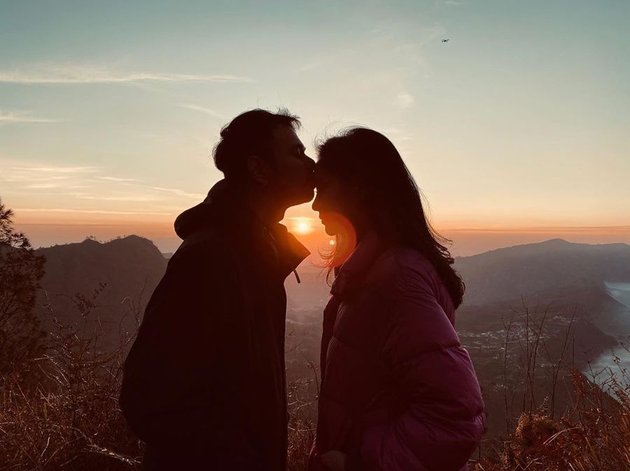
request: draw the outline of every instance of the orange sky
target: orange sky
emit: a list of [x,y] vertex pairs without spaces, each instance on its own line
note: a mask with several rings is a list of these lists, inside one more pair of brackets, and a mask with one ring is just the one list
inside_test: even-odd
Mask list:
[[[79,241],[89,234],[103,240],[130,233],[148,236],[167,252],[179,244],[170,226],[178,213],[200,202],[221,175],[212,164],[211,154],[222,127],[245,109],[285,107],[303,120],[299,135],[313,158],[317,142],[348,126],[367,126],[385,134],[396,146],[423,192],[433,224],[454,240],[453,253],[468,254],[502,246],[557,237],[584,242],[630,242],[630,166],[628,132],[630,128],[630,35],[626,34],[630,11],[627,2],[574,1],[575,8],[567,8],[565,2],[445,1],[415,1],[357,2],[309,2],[296,9],[269,2],[257,7],[228,2],[219,10],[210,2],[151,2],[151,15],[147,15],[147,2],[87,2],[80,8],[64,8],[55,3],[12,2],[0,18],[0,199],[16,212],[16,223],[39,245]],[[288,217],[315,217],[307,205],[289,210]],[[326,244],[320,229],[305,239],[317,239]]]
[[[122,221],[118,218],[109,219],[105,216],[100,215],[90,218],[90,222],[71,223],[71,218],[64,218],[64,214],[51,214],[44,224],[16,214],[16,227],[26,233],[34,246],[47,246],[72,242],[80,242],[88,236],[93,236],[102,241],[125,235],[137,234],[153,240],[162,252],[173,252],[180,243],[172,227],[172,220],[154,221],[143,221],[141,216],[133,220],[130,214],[129,219]],[[593,243],[630,243],[630,226],[580,227],[507,227],[503,228],[447,227],[437,226],[436,229],[453,241],[451,252],[457,256],[470,255],[502,247],[543,241],[554,238],[562,238],[572,242]],[[329,247],[330,237],[326,235],[317,217],[296,217],[290,216],[282,222],[314,253]]]

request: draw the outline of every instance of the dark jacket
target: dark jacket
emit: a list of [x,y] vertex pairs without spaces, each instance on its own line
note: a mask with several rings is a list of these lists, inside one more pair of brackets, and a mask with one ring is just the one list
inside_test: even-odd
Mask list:
[[280,223],[269,229],[243,204],[237,191],[223,180],[214,186],[203,203],[184,212],[175,221],[176,232],[184,241],[169,262],[166,273],[150,299],[136,340],[126,361],[120,403],[124,414],[133,431],[146,442],[145,469],[182,469],[261,470],[285,470],[287,445],[287,416],[284,350],[286,303],[284,280],[309,253]]
[[325,310],[321,357],[322,380],[316,442],[311,458],[311,470],[322,470],[318,456],[332,449],[348,453],[348,470],[408,471],[456,471],[462,469],[478,444],[484,429],[484,406],[477,378],[469,355],[461,345],[454,327],[454,307],[448,292],[430,262],[418,251],[402,247],[385,248],[377,237],[367,237],[342,267],[332,287],[332,297]]

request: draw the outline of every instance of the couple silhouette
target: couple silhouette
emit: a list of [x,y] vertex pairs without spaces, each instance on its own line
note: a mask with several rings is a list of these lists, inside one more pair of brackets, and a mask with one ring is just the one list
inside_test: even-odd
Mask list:
[[442,239],[426,220],[417,186],[394,145],[383,135],[367,128],[351,128],[319,145],[317,163],[305,154],[305,147],[297,136],[300,120],[282,109],[277,113],[256,109],[241,114],[224,127],[214,151],[214,163],[225,177],[213,186],[204,202],[182,213],[175,221],[176,232],[183,240],[149,302],[135,342],[126,360],[120,404],[131,429],[147,444],[143,464],[145,470],[284,471],[287,466],[287,406],[284,350],[286,306],[285,279],[310,253],[280,222],[288,208],[314,199],[313,209],[318,212],[327,233],[336,237],[335,249],[327,261],[333,279],[331,297],[324,310],[321,349],[321,381],[316,438],[309,460],[309,471],[375,470],[390,471],[464,471],[484,432],[484,405],[473,365],[454,328],[454,310],[461,304],[465,285],[452,267],[453,261]]

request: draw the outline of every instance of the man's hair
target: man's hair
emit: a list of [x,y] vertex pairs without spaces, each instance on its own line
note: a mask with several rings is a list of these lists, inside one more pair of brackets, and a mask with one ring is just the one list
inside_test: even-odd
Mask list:
[[213,155],[215,166],[222,171],[227,179],[236,179],[243,178],[247,173],[246,166],[248,156],[255,155],[269,159],[270,157],[272,133],[279,126],[289,126],[294,129],[299,128],[301,124],[298,117],[290,114],[287,109],[279,109],[276,114],[262,109],[255,109],[240,114],[229,123],[223,127],[220,133],[221,139],[214,148]]

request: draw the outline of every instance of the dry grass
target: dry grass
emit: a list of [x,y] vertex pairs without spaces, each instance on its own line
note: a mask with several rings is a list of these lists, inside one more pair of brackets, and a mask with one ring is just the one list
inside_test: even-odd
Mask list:
[[[616,371],[610,368],[604,371],[590,373],[590,379],[577,370],[570,367],[573,362],[566,354],[571,337],[572,321],[569,325],[554,359],[547,347],[545,337],[546,310],[540,316],[525,309],[525,325],[524,334],[518,338],[519,355],[512,359],[517,362],[512,367],[521,383],[522,405],[516,424],[508,435],[484,450],[484,455],[470,468],[475,471],[613,471],[630,470],[630,374],[622,367],[618,357]],[[549,362],[552,379],[541,401],[535,394],[540,359]],[[558,386],[563,375],[567,375],[570,391],[571,404],[558,415],[555,400]],[[505,361],[507,366],[510,330],[508,327],[504,349]],[[607,375],[603,382],[601,375]]]
[[[121,367],[128,340],[124,338],[118,351],[106,354],[96,350],[96,338],[82,339],[76,330],[57,323],[55,331],[49,335],[49,347],[45,354],[31,360],[15,371],[0,378],[0,470],[131,470],[140,469],[143,444],[130,432],[118,407]],[[572,374],[573,404],[562,414],[552,414],[551,390],[541,404],[526,399],[515,429],[496,447],[484,447],[483,454],[471,468],[476,471],[539,470],[601,471],[630,469],[630,393],[627,373],[622,371],[623,385],[612,377],[605,385],[606,392],[574,370]],[[314,425],[311,419],[314,399],[306,386],[298,381],[289,385],[289,471],[305,471],[309,452],[314,436]],[[526,363],[523,380],[535,376],[527,368],[534,368],[533,350],[525,345],[523,352]],[[543,344],[535,333],[529,340],[534,346]],[[524,394],[525,399],[533,397],[529,388]],[[91,309],[89,303],[83,309]]]
[[120,470],[139,469],[141,450],[141,444],[129,431],[118,407],[118,393],[121,376],[122,351],[106,354],[94,350],[95,338],[82,339],[74,329],[57,324],[57,329],[49,335],[49,346],[45,354],[30,361],[1,379],[0,448],[0,469],[23,470]]
[[[48,347],[46,353],[21,365],[15,371],[0,377],[0,470],[37,471],[60,470],[121,471],[141,469],[143,443],[132,434],[118,406],[118,399],[122,375],[122,366],[130,339],[121,334],[121,344],[116,352],[105,353],[97,351],[98,331],[88,338],[80,337],[78,327],[65,326],[55,321],[55,330],[48,335]],[[289,471],[300,471],[305,469],[314,434],[314,427],[304,410],[311,406],[310,401],[297,395],[302,389],[299,384],[290,384],[289,389],[290,420],[289,427]],[[93,299],[78,297],[79,318],[87,320],[94,305]]]
[[558,420],[553,419],[543,411],[522,414],[515,430],[491,456],[483,457],[473,469],[477,471],[537,470],[604,471],[617,471],[630,469],[630,398],[628,389],[619,386],[615,399],[605,393],[596,385],[587,380],[581,373],[575,371],[572,378],[576,400],[572,407]]

